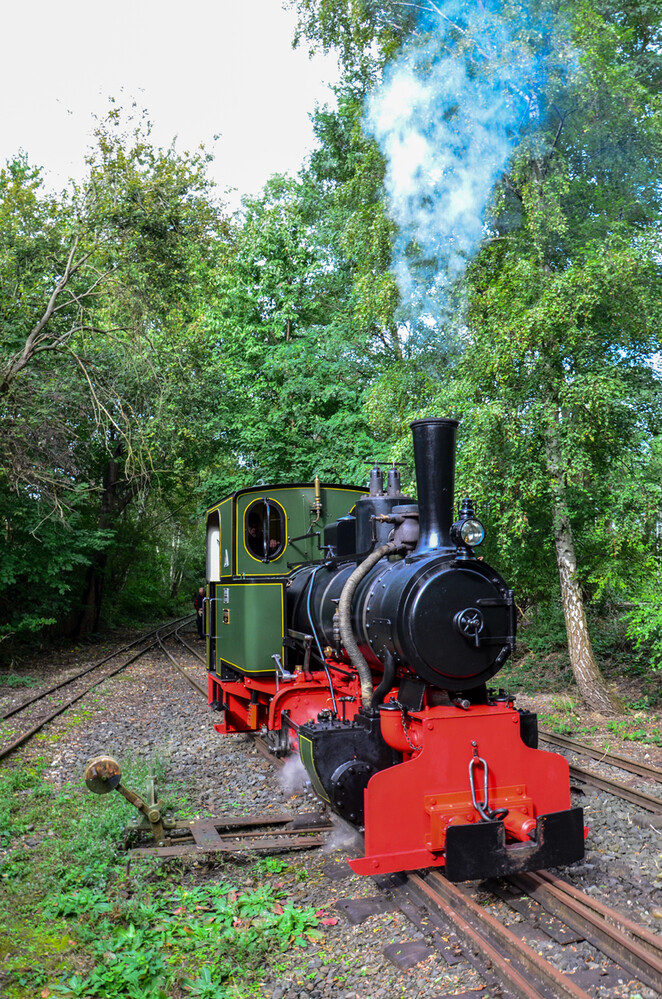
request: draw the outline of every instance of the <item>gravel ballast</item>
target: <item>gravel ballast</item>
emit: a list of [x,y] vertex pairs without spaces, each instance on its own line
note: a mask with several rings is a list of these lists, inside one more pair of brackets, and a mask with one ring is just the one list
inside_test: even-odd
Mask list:
[[[161,656],[152,651],[88,696],[78,710],[55,721],[44,738],[20,752],[23,756],[33,753],[50,758],[49,778],[57,786],[79,779],[89,758],[104,753],[115,757],[123,767],[125,783],[131,788],[131,765],[136,761],[158,762],[166,768],[169,781],[180,784],[193,810],[202,816],[271,811],[318,811],[319,805],[304,788],[305,776],[293,760],[279,773],[257,751],[248,736],[220,736],[213,728],[215,716],[203,700]],[[322,942],[274,956],[256,993],[272,999],[378,999],[402,996],[432,999],[448,995],[499,995],[485,986],[477,971],[462,959],[451,967],[437,951],[405,971],[398,967],[383,953],[389,945],[426,940],[396,907],[387,905],[355,926],[336,905],[344,899],[372,899],[380,893],[372,880],[354,875],[344,862],[352,840],[345,831],[335,831],[323,849],[287,854],[287,869],[270,874],[256,868],[254,856],[207,861],[193,860],[183,867],[178,860],[177,877],[197,881],[222,876],[241,887],[254,887],[266,877],[298,906],[323,910]],[[657,933],[662,927],[662,831],[635,807],[611,795],[587,788],[573,792],[574,803],[583,805],[590,830],[585,861],[563,872],[569,881]],[[590,993],[596,996],[653,999],[653,990],[631,987],[626,974],[620,982],[610,980]],[[567,971],[601,962],[593,948],[583,943],[554,962],[565,960]],[[176,655],[200,681],[204,681],[204,667],[181,649]],[[659,749],[637,747],[659,767]],[[649,793],[661,794],[662,784],[656,790],[636,779]],[[500,903],[489,903],[496,915],[503,911]],[[535,708],[535,698],[528,697],[526,706]],[[13,693],[7,697],[22,699],[24,692]],[[635,756],[630,745],[621,753]],[[609,776],[625,780],[609,768]]]

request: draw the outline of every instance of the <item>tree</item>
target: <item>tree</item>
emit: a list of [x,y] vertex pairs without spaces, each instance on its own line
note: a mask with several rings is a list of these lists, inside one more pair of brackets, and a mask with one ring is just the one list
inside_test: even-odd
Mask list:
[[[558,29],[582,47],[582,60],[573,74],[564,69],[547,83],[545,127],[521,147],[503,183],[501,204],[495,216],[494,240],[475,269],[470,322],[474,338],[465,357],[465,373],[480,371],[473,384],[492,380],[490,396],[501,410],[500,431],[507,438],[518,432],[527,442],[531,459],[518,467],[518,479],[547,494],[571,661],[579,688],[587,703],[601,711],[618,707],[600,677],[588,631],[572,520],[577,523],[581,497],[595,504],[606,500],[604,485],[630,448],[640,449],[659,428],[652,411],[639,411],[639,401],[660,392],[650,358],[660,349],[658,306],[660,283],[654,236],[660,206],[657,168],[662,139],[656,115],[650,114],[658,79],[643,78],[640,62],[624,57],[623,41],[631,35],[627,19],[609,24],[587,3]],[[520,224],[512,229],[513,212]],[[648,63],[651,52],[640,53]]]
[[[446,287],[466,302],[454,341],[445,340],[443,363],[436,363],[434,339],[412,344],[410,363],[396,365],[395,383],[420,381],[423,398],[403,416],[445,411],[465,417],[465,437],[460,458],[480,492],[501,511],[501,523],[524,534],[533,523],[557,565],[572,664],[582,694],[592,706],[609,711],[616,706],[597,669],[586,624],[584,600],[592,573],[591,563],[577,564],[576,530],[594,533],[618,506],[609,483],[631,445],[641,454],[659,428],[651,401],[660,391],[651,358],[659,348],[659,269],[656,250],[659,213],[660,89],[659,20],[648,3],[623,4],[618,10],[596,3],[543,2],[531,4],[497,3],[460,8],[458,4],[425,4],[396,61],[383,27],[400,5],[385,3],[369,4],[374,80],[386,65],[386,83],[391,84],[400,67],[439,88],[426,105],[426,122],[396,122],[404,149],[432,135],[438,120],[456,149],[455,157],[408,208],[417,212],[418,231],[402,242],[402,259],[411,277],[416,263],[424,291],[436,269]],[[443,203],[445,173],[463,169],[484,124],[499,121],[502,113],[475,118],[473,107],[487,108],[492,97],[509,108],[512,147],[517,116],[526,123],[517,148],[494,191],[490,211],[471,217],[483,224],[482,248],[465,281],[445,251],[453,240],[468,260],[473,243],[455,229],[440,237],[436,199]],[[357,5],[339,0],[299,3],[301,30],[328,47],[333,31],[359,10]],[[387,412],[388,376],[374,398],[377,413]],[[514,550],[510,532],[510,554],[522,569],[523,554]],[[342,49],[349,73],[360,72]],[[397,193],[388,179],[391,203]],[[318,28],[310,13],[319,12]]]
[[[44,523],[59,519],[71,528],[75,514],[87,525],[89,546],[79,561],[78,588],[83,591],[77,630],[96,630],[113,544],[132,503],[160,490],[164,498],[197,469],[175,461],[187,451],[187,411],[181,401],[192,374],[184,366],[213,265],[215,249],[227,236],[227,226],[205,173],[206,156],[156,149],[149,140],[149,127],[140,123],[127,135],[120,112],[113,112],[97,131],[96,145],[88,160],[88,179],[55,197],[42,191],[40,173],[18,158],[0,173],[0,213],[5,224],[0,235],[0,307],[3,319],[0,451],[6,473],[0,488],[15,493],[32,516],[22,520],[38,538]],[[7,581],[9,602],[31,576],[26,564]],[[75,606],[76,587],[71,581],[68,606]],[[69,529],[68,547],[77,549]]]
[[298,12],[298,24],[294,40],[295,47],[305,38],[314,52],[319,46],[326,52],[333,50],[337,52],[348,82],[359,83],[363,86],[375,81],[384,60],[394,57],[405,40],[417,31],[422,5],[393,1],[367,0],[288,0],[288,6]]
[[233,237],[233,247],[218,270],[218,283],[207,311],[209,359],[206,384],[213,393],[214,405],[202,418],[202,433],[207,440],[218,442],[204,488],[211,499],[253,480],[311,480],[316,473],[328,480],[363,479],[366,455],[372,458],[375,446],[362,409],[362,398],[376,363],[366,324],[354,323],[353,301],[341,252],[329,227],[330,192],[308,171],[298,179],[271,178],[260,197],[246,199]]

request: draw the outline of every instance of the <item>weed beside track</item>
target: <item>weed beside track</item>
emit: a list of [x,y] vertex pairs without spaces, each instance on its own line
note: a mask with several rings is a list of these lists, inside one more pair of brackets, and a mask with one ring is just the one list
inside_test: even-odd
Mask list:
[[[217,735],[212,726],[217,717],[162,656],[153,651],[127,671],[105,682],[0,767],[0,865],[0,994],[9,999],[46,999],[50,996],[233,999],[395,999],[433,999],[470,990],[480,999],[494,994],[460,952],[431,953],[409,969],[393,964],[385,952],[427,942],[426,934],[396,908],[372,907],[376,887],[372,880],[357,878],[343,861],[352,844],[335,840],[325,849],[258,859],[248,854],[212,859],[133,859],[129,871],[120,844],[122,827],[132,816],[132,808],[115,793],[98,798],[84,791],[81,776],[88,757],[108,753],[120,761],[126,784],[141,793],[146,775],[156,772],[161,796],[180,818],[310,808],[290,764],[278,778],[246,737]],[[590,791],[581,796],[590,830],[586,861],[565,872],[569,880],[655,930],[661,917],[660,831],[632,824],[633,809],[609,795]],[[628,977],[594,993],[600,999],[631,997]],[[361,923],[349,923],[345,914],[349,902],[367,906],[369,913]],[[583,725],[597,726],[594,738],[604,745],[605,720],[578,714]],[[630,743],[615,748],[657,757],[657,747]],[[194,657],[184,658],[185,669],[203,680],[204,668]],[[502,918],[501,902],[490,902],[496,916]],[[573,952],[573,968],[585,958]],[[535,708],[549,704],[545,694]]]
[[[249,890],[224,875],[199,884],[200,865],[182,864],[180,884],[173,867],[149,858],[134,862],[127,873],[126,855],[118,848],[127,816],[126,802],[110,794],[103,806],[77,784],[66,785],[58,792],[45,778],[45,759],[4,771],[0,778],[0,820],[5,848],[20,837],[22,842],[6,853],[0,869],[5,903],[0,914],[1,993],[9,999],[25,999],[29,996],[100,997],[107,999],[164,999],[171,996],[225,997],[244,996],[258,977],[265,952],[274,953],[318,936],[319,917],[312,908],[298,908],[267,882]],[[190,809],[178,790],[162,784],[165,802],[180,813]],[[139,786],[147,771],[134,765],[131,780]]]

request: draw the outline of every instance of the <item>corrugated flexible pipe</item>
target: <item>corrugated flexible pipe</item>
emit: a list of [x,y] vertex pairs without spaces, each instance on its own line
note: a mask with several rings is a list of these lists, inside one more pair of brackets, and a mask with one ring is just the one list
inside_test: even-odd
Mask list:
[[360,650],[352,631],[351,606],[354,594],[360,582],[383,557],[407,550],[406,546],[390,543],[377,548],[361,563],[357,567],[347,580],[342,590],[338,605],[339,627],[342,642],[352,664],[358,672],[361,685],[361,695],[363,707],[371,711],[373,704],[373,684],[371,670]]

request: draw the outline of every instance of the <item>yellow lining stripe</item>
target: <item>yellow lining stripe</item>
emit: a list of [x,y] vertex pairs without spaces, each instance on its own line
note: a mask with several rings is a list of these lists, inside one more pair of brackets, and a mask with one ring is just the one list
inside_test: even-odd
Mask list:
[[232,496],[228,496],[212,507],[207,510],[207,515],[217,511],[224,504],[232,500]]
[[[312,740],[305,736],[299,734],[299,754],[303,762],[304,753],[307,750],[308,759],[310,760],[310,764],[314,773],[310,774],[313,785],[318,794],[324,800],[330,803],[330,799],[327,794],[317,772],[313,755]],[[307,744],[304,749],[303,744]]]
[[[280,588],[281,622],[281,633],[284,632],[285,619],[284,612],[284,604],[285,588],[283,583],[257,581],[259,582],[239,582],[231,583],[224,588],[230,589],[233,586],[276,586]],[[219,655],[220,661],[224,662],[241,672],[249,674],[259,674],[276,672],[276,667],[251,670],[245,667],[233,663],[221,655]],[[219,651],[218,646],[221,642],[221,635],[220,631],[216,638],[217,644],[217,654]],[[281,645],[281,656],[284,657],[284,645]]]
[[[273,558],[268,560],[269,563],[277,561],[285,552],[287,548],[287,514],[285,509],[281,503],[265,494],[261,494],[264,502],[265,498],[271,504],[277,505],[283,513],[284,521],[284,529],[285,541],[279,554]],[[247,505],[243,513],[243,543],[244,549],[252,559],[263,565],[269,564],[263,561],[252,554],[246,543],[246,516],[250,508],[257,502],[259,502],[259,497]],[[239,533],[239,518],[237,518],[237,551],[239,551],[240,542]]]

